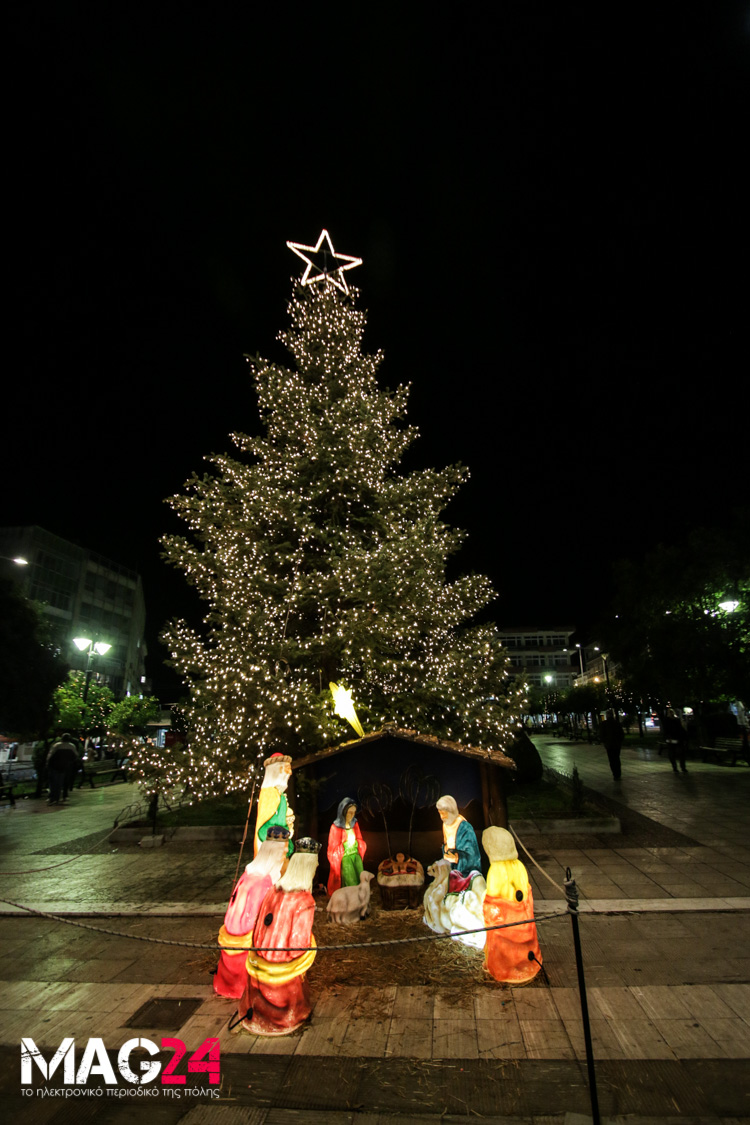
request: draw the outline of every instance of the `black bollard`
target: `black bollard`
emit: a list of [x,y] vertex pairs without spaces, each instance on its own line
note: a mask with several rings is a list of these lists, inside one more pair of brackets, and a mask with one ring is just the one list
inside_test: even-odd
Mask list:
[[592,1043],[587,1003],[583,963],[578,922],[578,894],[575,881],[572,877],[570,868],[567,868],[564,884],[567,902],[567,909],[571,916],[582,1017],[589,1083],[593,1125],[600,1125],[601,1121],[599,1111]]

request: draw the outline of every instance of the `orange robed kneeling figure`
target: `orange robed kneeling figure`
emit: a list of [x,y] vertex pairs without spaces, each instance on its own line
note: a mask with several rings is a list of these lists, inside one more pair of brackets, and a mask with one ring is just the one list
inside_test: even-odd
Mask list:
[[534,915],[533,896],[526,869],[519,860],[513,838],[509,832],[499,827],[490,827],[482,833],[482,845],[491,862],[486,880],[487,890],[483,906],[484,923],[488,926],[522,922],[505,929],[487,931],[485,948],[485,964],[492,977],[503,983],[522,984],[534,978],[541,968],[542,957],[538,941]]
[[251,1033],[268,1036],[283,1035],[293,1032],[308,1018],[312,1010],[306,974],[315,958],[315,941],[312,931],[315,909],[312,884],[318,861],[319,844],[309,838],[298,839],[286,871],[276,885],[269,890],[260,906],[253,934],[253,949],[246,957],[246,982],[240,1006],[243,1015],[241,1026]]
[[232,894],[218,939],[221,949],[219,962],[213,983],[214,991],[222,997],[236,999],[242,996],[246,983],[246,960],[248,951],[252,946],[253,933],[262,901],[280,877],[287,861],[289,829],[273,824],[261,843],[256,856],[246,867]]

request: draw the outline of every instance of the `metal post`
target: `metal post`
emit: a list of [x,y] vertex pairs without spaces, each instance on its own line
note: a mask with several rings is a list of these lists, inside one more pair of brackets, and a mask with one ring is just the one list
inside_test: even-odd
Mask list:
[[572,877],[570,868],[567,868],[564,884],[567,902],[567,907],[572,923],[575,953],[586,1055],[593,1125],[600,1125],[601,1120],[599,1112],[594,1061],[586,994],[582,955],[578,922],[578,894],[575,881]]

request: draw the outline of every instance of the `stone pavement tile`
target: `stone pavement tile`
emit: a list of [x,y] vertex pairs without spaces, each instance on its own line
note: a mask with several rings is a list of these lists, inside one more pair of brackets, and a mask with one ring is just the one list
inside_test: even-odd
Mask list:
[[394,1006],[397,989],[395,985],[381,986],[366,986],[360,986],[352,1011],[353,1016],[362,1019],[368,1019],[376,1021],[390,1020]]
[[729,984],[722,983],[713,985],[713,992],[749,1025],[750,1023],[750,983]]
[[455,1017],[473,1017],[474,1012],[473,993],[467,988],[458,994],[454,991],[450,993],[437,993],[434,998],[434,1019],[451,1019]]
[[508,986],[499,986],[495,989],[475,989],[473,993],[474,1009],[475,1018],[485,1020],[515,1018],[515,1007],[511,990]]
[[552,990],[544,988],[533,987],[521,988],[512,988],[513,1005],[519,1019],[541,1020],[556,1021],[558,1017],[557,1012],[552,996]]
[[[245,1033],[236,1028],[233,1030],[229,1030],[229,1019],[214,1037],[219,1040],[221,1054],[245,1055],[250,1053],[258,1037]],[[232,1018],[236,1017],[236,1012],[232,1011]],[[283,1040],[289,1037],[278,1037]]]
[[196,979],[195,984],[202,983],[205,977],[205,972],[195,972],[188,974],[183,965],[165,962],[162,960],[142,959],[121,969],[113,980],[123,982],[145,984],[184,984],[186,976],[200,977],[200,981]]
[[359,986],[336,986],[335,990],[326,991],[315,1000],[313,1007],[313,1018],[339,1016],[348,1018],[354,1009],[359,992]]
[[727,1057],[722,1047],[708,1032],[705,1028],[691,1018],[687,1020],[675,1019],[653,1019],[655,1025],[676,1057],[682,1059]]
[[[711,985],[677,985],[671,990],[675,997],[681,1001],[691,1016],[698,1019],[707,1018],[731,1018],[736,1015],[732,1008],[722,999]],[[725,986],[733,989],[742,986]]]
[[[704,900],[706,893],[706,888],[691,881],[685,880],[684,881],[670,880],[664,880],[660,884],[667,895],[671,896],[676,899],[695,899],[697,908],[697,900]],[[706,900],[706,909],[710,900]]]
[[19,981],[6,981],[0,982],[0,1011],[18,1011],[32,1006],[36,1008],[41,1001],[41,995],[50,987],[49,983],[32,980],[23,980]]
[[750,1026],[741,1019],[729,1019],[703,1018],[699,1020],[701,1026],[708,1034],[722,1049],[723,1056],[729,1058],[746,1059],[750,1058]]
[[728,958],[724,957],[719,960],[714,975],[714,979],[719,974],[723,979],[723,983],[747,983],[750,979],[750,957],[738,957]]
[[433,1022],[433,1059],[473,1059],[478,1058],[478,1051],[476,1022],[473,1015],[469,1018],[458,1016],[447,1018],[435,1018]]
[[634,1059],[675,1059],[675,1055],[667,1044],[662,1034],[652,1021],[645,1019],[628,1019],[610,1023],[622,1047],[625,1058]]
[[526,1058],[526,1052],[519,1020],[514,1015],[510,1018],[499,1020],[491,1020],[477,1019],[476,1026],[478,1053],[479,1057],[485,1059]]
[[643,879],[647,881],[652,877],[652,873],[644,870],[642,864],[630,864],[617,868],[606,868],[608,877],[618,882],[631,882],[639,879]]
[[[576,980],[576,972],[574,963],[568,964],[564,962],[557,963],[553,961],[548,961],[545,954],[544,967],[548,983],[551,988],[562,988],[568,986],[572,980]],[[616,975],[614,983],[620,983],[620,978]],[[608,977],[607,983],[612,983],[610,977]],[[587,971],[587,981],[589,980]]]
[[663,914],[655,915],[651,913],[633,919],[633,927],[639,938],[652,942],[656,940],[669,940],[675,944],[689,940],[692,941],[692,932],[687,928],[681,915],[675,914]]
[[730,878],[746,887],[750,887],[750,869],[746,866],[727,862],[723,867],[719,868],[722,874]]
[[[610,986],[620,986],[630,982],[626,979],[630,973],[630,966],[608,962],[596,962],[588,959],[584,952],[585,976],[587,989],[593,986],[605,987]],[[552,981],[552,974],[548,972],[553,987],[566,987],[576,980],[576,971],[574,965],[559,973],[556,980]]]
[[184,982],[174,984],[166,984],[159,987],[159,996],[179,999],[186,998],[200,998],[205,1002],[211,1001],[217,1006],[223,1005],[228,1008],[232,1002],[215,994],[211,984],[191,984]]
[[346,1037],[340,1049],[342,1055],[356,1058],[361,1057],[382,1058],[385,1053],[391,1021],[389,1017],[382,1020],[376,1020],[364,1018],[353,1018],[349,1020]]
[[72,985],[65,981],[57,981],[41,986],[38,1001],[39,1006],[51,1011],[64,1010],[76,1010],[85,998],[90,998],[95,994],[90,984],[82,983]]
[[13,964],[13,974],[16,979],[33,979],[50,982],[64,980],[72,969],[76,967],[78,963],[76,959],[63,956],[37,959],[33,958],[27,958],[22,961],[18,959]]
[[552,999],[559,1017],[564,1021],[580,1021],[581,1015],[580,997],[577,987],[551,988]]
[[340,1055],[342,1045],[346,1037],[350,1022],[348,1018],[325,1017],[315,1020],[306,1028],[294,1053],[298,1056],[303,1055]]
[[570,1059],[575,1058],[575,1052],[564,1024],[558,1019],[551,1020],[541,1019],[528,1019],[520,1018],[519,1022],[527,1057],[531,1059]]
[[66,978],[72,982],[79,981],[86,982],[95,981],[104,982],[113,980],[136,963],[134,957],[127,960],[108,959],[92,959],[81,962],[69,971]]
[[690,1020],[691,1012],[678,994],[675,987],[654,985],[645,987],[631,986],[629,990],[634,1002],[641,1008],[641,1017],[644,1013],[649,1019],[682,1020]]
[[207,1004],[205,1004],[179,1028],[179,1037],[187,1043],[201,1044],[206,1038],[215,1038],[227,1029],[231,1013],[214,1008]]
[[665,897],[663,888],[657,883],[653,882],[644,882],[639,880],[638,882],[628,883],[622,884],[621,891],[622,897],[630,900],[630,908],[634,910],[640,908],[638,904],[642,901],[648,899],[652,900],[661,899]]
[[[623,1059],[625,1055],[622,1044],[617,1037],[610,1021],[602,1019],[590,1019],[590,1030],[594,1059]],[[576,1058],[586,1060],[586,1048],[582,1020],[565,1019],[563,1023]]]
[[257,1056],[294,1055],[303,1039],[303,1034],[297,1033],[287,1036],[280,1036],[272,1037],[252,1035],[241,1029],[238,1038],[242,1044],[247,1044],[246,1049],[236,1048],[233,1053],[238,1054],[242,1053]]
[[628,987],[608,986],[610,987],[593,987],[587,990],[587,996],[589,1011],[592,1018],[615,1020],[624,1019],[636,1019],[643,1018],[643,1011]]
[[397,990],[392,1012],[393,1017],[405,1017],[423,1019],[432,1019],[434,1012],[434,994],[432,989],[422,986],[407,987],[399,986]]
[[433,1019],[394,1015],[390,1023],[385,1050],[385,1057],[407,1057],[428,1059],[432,1057],[433,1037]]
[[736,880],[720,877],[717,878],[712,887],[712,893],[717,897],[726,898],[743,897],[747,895],[748,886]]

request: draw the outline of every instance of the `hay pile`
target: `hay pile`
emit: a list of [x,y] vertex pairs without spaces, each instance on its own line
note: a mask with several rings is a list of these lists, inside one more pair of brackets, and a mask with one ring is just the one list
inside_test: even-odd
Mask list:
[[[323,988],[338,985],[383,985],[459,987],[465,988],[467,984],[497,987],[484,969],[484,953],[448,938],[379,946],[371,943],[427,936],[432,932],[424,925],[422,908],[385,911],[374,898],[371,902],[371,916],[357,924],[343,925],[329,921],[324,902],[317,904],[314,931],[319,950],[315,963],[315,986]],[[319,947],[356,942],[356,948],[326,951]]]

